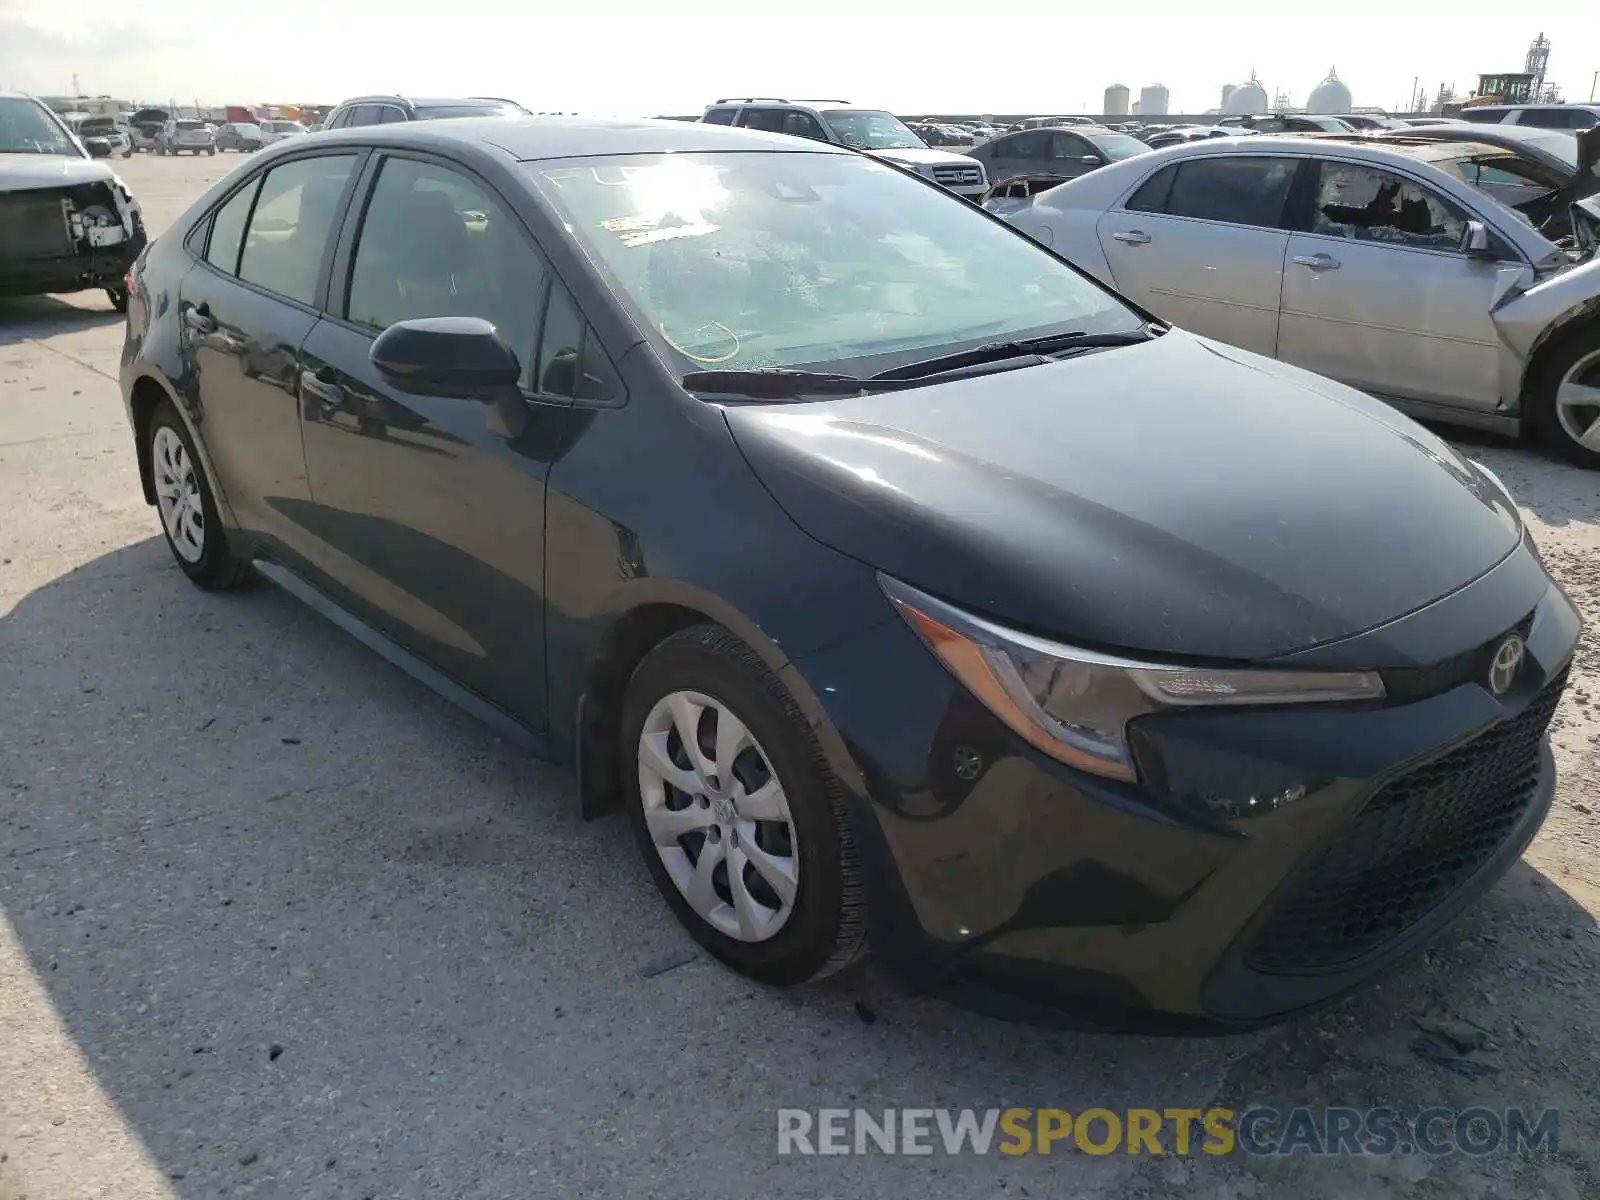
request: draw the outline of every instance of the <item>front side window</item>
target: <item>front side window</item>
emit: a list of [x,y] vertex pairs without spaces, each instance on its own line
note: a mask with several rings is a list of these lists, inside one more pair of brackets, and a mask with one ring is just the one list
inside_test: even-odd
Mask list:
[[339,210],[342,196],[357,159],[349,154],[317,156],[290,161],[266,173],[244,241],[239,263],[239,278],[302,304],[314,304],[323,260]]
[[537,187],[608,277],[612,290],[663,355],[682,370],[812,366],[852,373],[884,369],[935,353],[1000,339],[1060,332],[1131,332],[1143,322],[1116,298],[1022,236],[988,219],[971,205],[867,156],[779,152],[618,156],[525,164]]
[[497,199],[466,175],[436,164],[392,157],[385,162],[366,209],[352,266],[347,307],[348,320],[378,330],[407,319],[446,316],[472,316],[491,321],[518,357],[528,379],[534,367],[534,339],[547,273],[514,219]]
[[925,148],[925,144],[895,116],[885,111],[834,109],[823,112],[822,116],[840,143],[857,150],[909,149]]
[[1458,251],[1465,231],[1466,216],[1453,204],[1422,185],[1388,171],[1362,165],[1324,161],[1312,216],[1312,232],[1320,235],[1436,250]]
[[44,107],[32,100],[23,98],[0,97],[0,153],[56,155],[79,157],[84,156],[77,144]]
[[1165,211],[1170,215],[1223,223],[1277,228],[1299,160],[1285,157],[1240,157],[1203,157],[1181,163],[1172,184]]
[[1057,131],[1051,134],[1050,156],[1057,161],[1077,162],[1087,156],[1099,161],[1099,157],[1084,139],[1076,135]]
[[1052,144],[1050,132],[1042,130],[1036,130],[1019,134],[1003,141],[996,149],[996,156],[1009,159],[1040,160],[1048,158]]
[[784,132],[785,110],[752,108],[744,110],[738,123],[743,127],[766,132],[779,133]]
[[827,135],[818,121],[808,113],[800,111],[790,111],[784,115],[782,132],[791,136],[797,136],[819,141],[828,141]]
[[232,275],[236,274],[246,226],[260,182],[258,178],[244,187],[216,211],[205,255],[206,261],[218,269]]

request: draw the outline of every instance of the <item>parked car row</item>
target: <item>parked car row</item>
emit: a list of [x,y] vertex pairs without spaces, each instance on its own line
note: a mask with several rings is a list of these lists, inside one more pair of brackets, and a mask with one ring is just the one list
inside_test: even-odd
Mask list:
[[[1181,1032],[1247,1029],[1324,1005],[1404,959],[1496,882],[1540,828],[1556,788],[1547,728],[1565,688],[1581,625],[1496,476],[1363,390],[1461,396],[1496,414],[1523,375],[1540,411],[1579,411],[1600,356],[1590,267],[1412,146],[1269,135],[1142,150],[1030,199],[1029,237],[885,161],[903,126],[855,105],[736,100],[697,123],[515,118],[358,124],[266,147],[208,190],[134,264],[121,382],[140,479],[179,570],[205,589],[264,575],[520,743],[577,766],[585,816],[624,810],[664,903],[714,957],[767,984],[796,985],[840,969],[867,949],[907,986],[1004,1014]],[[761,130],[771,115],[818,123],[809,140]]]

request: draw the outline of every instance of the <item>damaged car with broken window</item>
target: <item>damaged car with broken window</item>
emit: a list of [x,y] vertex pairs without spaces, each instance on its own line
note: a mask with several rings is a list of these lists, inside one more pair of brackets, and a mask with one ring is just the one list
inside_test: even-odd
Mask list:
[[103,289],[118,312],[127,309],[125,273],[147,242],[140,208],[120,178],[98,158],[109,156],[112,148],[102,139],[79,140],[43,103],[28,95],[0,92],[0,257],[0,297]]

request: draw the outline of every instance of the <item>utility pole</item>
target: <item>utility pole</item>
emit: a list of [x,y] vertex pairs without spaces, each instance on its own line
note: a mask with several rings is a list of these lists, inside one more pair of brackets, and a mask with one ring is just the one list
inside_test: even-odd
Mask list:
[[1589,98],[1590,102],[1595,101],[1596,89],[1596,85],[1600,83],[1600,71],[1596,71],[1592,79],[1591,86],[1591,90]]

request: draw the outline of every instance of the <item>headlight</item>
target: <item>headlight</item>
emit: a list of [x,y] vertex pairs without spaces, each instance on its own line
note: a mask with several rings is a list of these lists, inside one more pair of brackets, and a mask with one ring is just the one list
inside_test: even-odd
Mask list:
[[1126,735],[1127,722],[1138,715],[1165,708],[1230,705],[1265,705],[1377,700],[1385,696],[1382,681],[1375,673],[1296,671],[1175,666],[1144,662],[1088,651],[1007,629],[964,612],[882,574],[879,583],[902,616],[947,668],[1000,719],[1034,747],[1071,766],[1110,778],[1131,781],[1137,777]]

